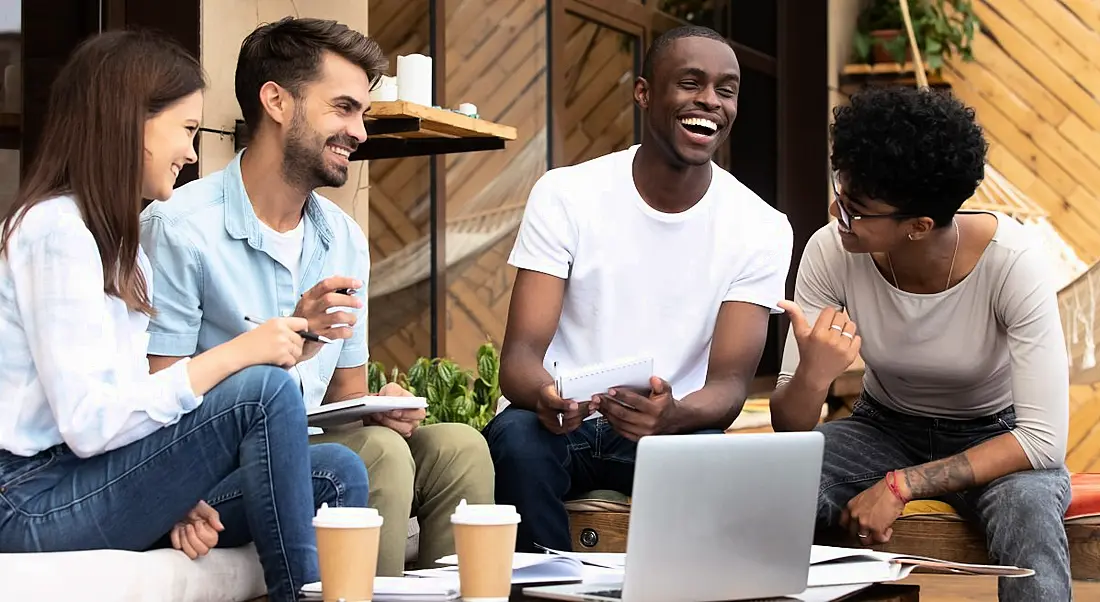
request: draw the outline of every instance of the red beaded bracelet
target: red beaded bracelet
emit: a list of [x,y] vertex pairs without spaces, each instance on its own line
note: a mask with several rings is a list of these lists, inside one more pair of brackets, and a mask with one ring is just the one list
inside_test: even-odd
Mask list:
[[886,474],[886,484],[895,497],[904,504],[910,502],[901,493],[896,482],[897,479],[896,474],[897,471],[892,471]]

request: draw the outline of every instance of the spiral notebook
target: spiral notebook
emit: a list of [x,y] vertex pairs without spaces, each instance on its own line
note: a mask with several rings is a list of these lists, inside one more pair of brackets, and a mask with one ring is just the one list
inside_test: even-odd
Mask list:
[[559,396],[563,399],[570,399],[578,401],[587,401],[597,394],[604,393],[615,387],[628,387],[646,389],[650,386],[649,381],[653,373],[653,358],[631,358],[559,372],[556,376],[556,383]]

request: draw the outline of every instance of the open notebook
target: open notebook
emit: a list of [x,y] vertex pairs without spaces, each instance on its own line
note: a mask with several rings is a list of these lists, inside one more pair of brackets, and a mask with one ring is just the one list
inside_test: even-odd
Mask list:
[[1034,574],[1033,570],[1012,566],[965,564],[925,557],[879,552],[867,549],[848,548],[814,545],[811,550],[808,587],[897,581],[906,578],[917,568],[940,573],[966,575],[986,575],[1008,577],[1026,577]]
[[[621,566],[594,566],[571,555],[532,553],[515,553],[513,557],[513,571],[512,584],[535,584],[566,583],[583,581],[590,582],[613,582],[622,578]],[[457,579],[457,555],[451,555],[437,560],[437,564],[448,565],[440,568],[405,571],[405,575],[418,577],[451,578]]]

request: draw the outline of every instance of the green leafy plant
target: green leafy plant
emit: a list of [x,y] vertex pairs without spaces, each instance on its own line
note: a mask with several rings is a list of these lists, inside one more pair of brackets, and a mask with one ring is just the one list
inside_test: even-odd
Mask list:
[[463,368],[449,358],[418,358],[404,374],[393,368],[388,375],[384,366],[379,361],[371,362],[368,367],[368,387],[371,393],[378,393],[387,382],[394,382],[428,401],[427,417],[422,424],[445,423],[463,423],[481,431],[495,413],[497,401],[500,396],[499,378],[500,360],[499,354],[492,342],[487,341],[478,348],[476,373]]
[[[929,70],[936,71],[941,69],[946,59],[957,54],[965,61],[973,61],[972,42],[980,29],[980,23],[974,13],[971,0],[907,0],[917,45]],[[860,13],[853,41],[853,52],[857,60],[864,63],[871,62],[876,45],[897,63],[906,62],[909,45],[899,1],[895,0],[872,0]]]

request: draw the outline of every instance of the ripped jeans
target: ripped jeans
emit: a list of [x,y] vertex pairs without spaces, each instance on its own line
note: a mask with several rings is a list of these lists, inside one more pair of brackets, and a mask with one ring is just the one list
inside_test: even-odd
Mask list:
[[[891,470],[906,468],[952,456],[1015,428],[1015,413],[1012,406],[992,416],[965,420],[956,420],[908,415],[888,409],[864,394],[856,403],[852,416],[819,425],[816,429],[826,437],[817,518],[819,529],[837,528],[842,511],[850,500],[882,479]],[[941,498],[963,516],[982,526],[991,562],[1034,569],[1037,574],[1024,578],[1002,578],[999,582],[999,599],[1003,602],[1049,600],[1067,601],[1072,599],[1068,544],[1062,521],[1070,501],[1070,481],[1065,467],[1047,470],[1028,470],[1008,475],[983,486]]]

